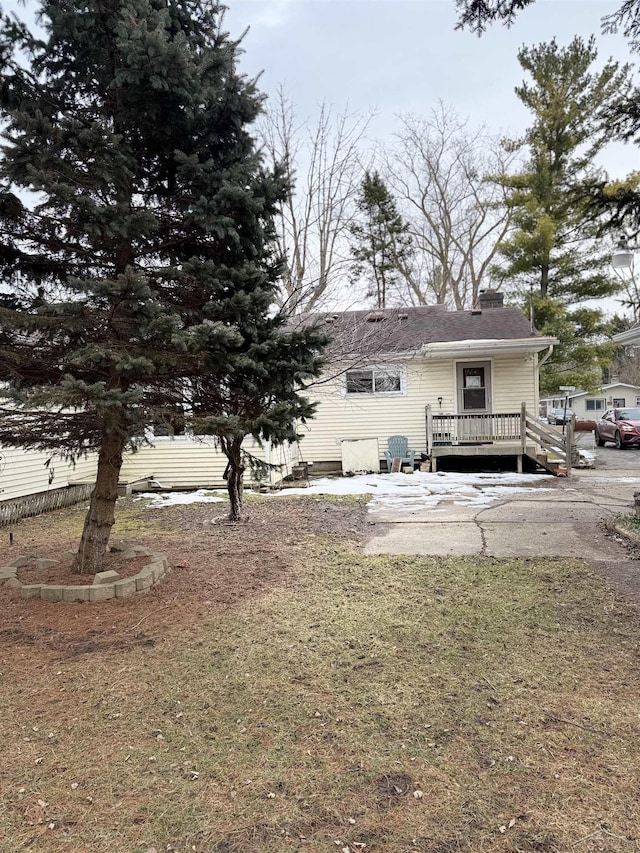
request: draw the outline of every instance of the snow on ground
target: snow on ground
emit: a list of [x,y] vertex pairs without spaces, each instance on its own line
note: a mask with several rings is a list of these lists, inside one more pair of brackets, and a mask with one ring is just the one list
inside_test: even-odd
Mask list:
[[409,474],[362,475],[332,479],[325,478],[311,482],[310,488],[298,489],[287,489],[273,495],[308,494],[371,494],[372,498],[368,505],[371,510],[386,509],[403,509],[410,512],[426,509],[436,509],[440,503],[445,501],[464,506],[487,506],[504,497],[534,487],[542,480],[547,479],[546,475],[528,475],[512,473],[471,473],[441,472],[436,474],[416,472]]
[[[412,474],[376,474],[347,477],[324,478],[312,481],[308,488],[289,488],[266,494],[269,498],[286,497],[294,495],[348,495],[371,494],[372,498],[368,506],[373,510],[388,508],[401,509],[412,512],[424,509],[436,510],[441,503],[445,501],[464,506],[480,507],[489,505],[507,496],[534,488],[539,492],[541,480],[548,480],[548,475],[531,475],[511,473],[469,473],[439,472],[435,474],[416,472]],[[218,502],[224,500],[225,491],[200,490],[192,493],[144,493],[139,496],[148,501],[150,507],[160,507],[199,502]]]
[[579,448],[578,452],[579,456],[590,462],[595,462],[596,458],[596,453],[592,450],[588,450],[584,448]]
[[217,493],[209,490],[202,489],[192,492],[140,493],[135,499],[145,499],[148,506],[153,508],[180,505],[186,505],[196,503],[221,502],[225,500],[222,491]]

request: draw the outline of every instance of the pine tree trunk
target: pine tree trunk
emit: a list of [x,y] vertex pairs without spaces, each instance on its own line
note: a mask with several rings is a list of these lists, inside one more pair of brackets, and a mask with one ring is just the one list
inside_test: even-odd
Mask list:
[[96,481],[91,497],[78,552],[72,570],[76,574],[93,574],[102,570],[108,542],[115,517],[115,509],[119,476],[122,464],[124,440],[118,431],[104,432],[99,454]]
[[240,446],[242,441],[234,441],[226,443],[226,451],[229,462],[229,470],[227,482],[227,486],[230,502],[229,520],[233,522],[241,521],[242,515],[243,487],[243,480],[245,467],[242,462],[242,456]]
[[542,297],[546,297],[548,292],[550,266],[546,263],[542,265],[541,269],[540,290],[540,294]]

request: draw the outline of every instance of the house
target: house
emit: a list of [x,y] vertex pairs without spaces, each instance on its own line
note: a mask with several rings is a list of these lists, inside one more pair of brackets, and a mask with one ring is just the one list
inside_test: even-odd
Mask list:
[[[610,383],[604,385],[593,394],[579,389],[566,394],[567,408],[573,411],[577,420],[598,420],[607,408],[614,407],[631,407],[640,406],[640,387],[625,383]],[[543,417],[550,408],[564,408],[565,402],[565,396],[558,396],[552,397],[545,397],[540,399],[540,412]]]
[[[314,472],[333,470],[385,470],[384,452],[390,435],[406,435],[411,448],[430,457],[433,471],[442,457],[513,456],[521,469],[524,455],[540,460],[540,446],[560,449],[561,438],[534,421],[539,409],[539,368],[552,352],[555,338],[539,336],[519,309],[504,307],[500,293],[482,293],[478,309],[452,312],[440,305],[302,316],[299,322],[322,324],[331,337],[325,374],[306,390],[318,403],[316,417],[298,428],[303,440],[297,445],[274,448],[247,440],[245,448],[259,459],[276,466],[266,480],[276,486],[298,461],[312,463]],[[151,444],[126,455],[121,472],[122,491],[136,487],[161,489],[223,487],[226,459],[209,437],[154,435]],[[75,467],[61,461],[54,464],[54,477],[45,465],[47,453],[1,448],[0,500],[89,486],[95,476],[95,456],[82,461]]]
[[315,418],[299,428],[304,436],[300,448],[303,458],[314,465],[313,471],[342,468],[344,455],[354,457],[354,445],[360,442],[370,464],[360,466],[370,470],[383,460],[388,438],[396,433],[408,436],[410,448],[431,456],[433,471],[439,458],[449,456],[512,455],[521,463],[523,454],[536,456],[535,440],[525,440],[523,405],[528,417],[537,416],[539,400],[539,367],[551,354],[556,339],[539,335],[520,310],[503,306],[501,293],[482,293],[478,309],[451,312],[441,305],[324,314],[306,317],[303,322],[323,323],[332,338],[325,375],[311,390],[319,404]]
[[[95,481],[97,466],[97,454],[78,460],[75,464],[49,453],[17,447],[0,447],[0,526],[11,523],[18,518],[69,505],[88,498]],[[209,437],[178,436],[174,438],[154,437],[153,444],[125,454],[120,474],[119,494],[129,494],[133,490],[150,490],[210,488],[222,488],[226,485],[224,477],[227,459]],[[275,466],[259,480],[273,486],[279,485],[298,460],[298,449],[295,445],[272,448],[266,442],[261,448],[251,439],[247,439],[244,448],[256,458]],[[246,475],[246,484],[252,484],[257,479],[249,469]]]

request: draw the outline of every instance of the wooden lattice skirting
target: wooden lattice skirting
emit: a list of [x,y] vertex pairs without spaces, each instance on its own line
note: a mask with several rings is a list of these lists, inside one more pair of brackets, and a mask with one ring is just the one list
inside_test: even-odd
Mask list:
[[94,484],[81,484],[53,490],[46,492],[0,502],[0,527],[6,527],[23,518],[32,517],[42,513],[70,506],[89,499]]

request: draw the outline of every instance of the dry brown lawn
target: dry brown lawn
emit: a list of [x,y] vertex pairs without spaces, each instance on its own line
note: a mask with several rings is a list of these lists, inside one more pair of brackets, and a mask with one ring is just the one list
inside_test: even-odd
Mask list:
[[[224,506],[202,505],[154,510],[130,499],[121,502],[115,537],[163,549],[174,569],[150,595],[93,605],[22,602],[13,590],[0,588],[0,745],[0,852],[85,853],[315,851],[358,853],[453,853],[457,851],[574,851],[640,851],[640,686],[638,613],[579,562],[364,557],[358,545],[365,522],[362,502],[263,498],[250,502],[252,521],[233,528],[223,522]],[[83,507],[24,521],[14,529],[16,544],[10,549],[4,530],[0,564],[11,554],[54,552],[77,544]]]

